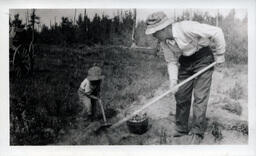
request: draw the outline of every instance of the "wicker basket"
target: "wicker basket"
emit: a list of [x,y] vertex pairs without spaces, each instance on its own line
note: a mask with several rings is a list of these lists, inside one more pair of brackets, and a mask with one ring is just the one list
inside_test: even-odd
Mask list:
[[128,120],[127,123],[128,128],[131,133],[137,134],[141,134],[145,133],[148,129],[148,118],[143,119],[145,120],[139,121],[138,122],[136,121]]

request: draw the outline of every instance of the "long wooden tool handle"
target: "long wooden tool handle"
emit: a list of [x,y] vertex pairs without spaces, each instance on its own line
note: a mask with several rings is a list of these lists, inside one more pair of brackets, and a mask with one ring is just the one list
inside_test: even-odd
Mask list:
[[106,118],[105,113],[102,102],[100,99],[99,102],[101,109],[103,117],[104,123],[106,123]]
[[165,92],[159,96],[154,98],[150,101],[144,105],[139,109],[135,111],[134,112],[123,119],[112,125],[110,128],[115,128],[117,127],[131,118],[135,115],[137,114],[151,105],[157,101],[164,97],[178,88],[188,82],[195,78],[204,72],[211,68],[215,65],[216,65],[216,62],[213,62],[213,63],[204,68],[183,81],[175,86],[175,87]]

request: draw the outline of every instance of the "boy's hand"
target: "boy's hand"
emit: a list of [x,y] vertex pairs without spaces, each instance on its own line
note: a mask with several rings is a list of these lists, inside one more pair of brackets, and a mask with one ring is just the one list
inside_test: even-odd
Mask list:
[[90,98],[97,100],[101,100],[99,98],[93,95],[90,95]]

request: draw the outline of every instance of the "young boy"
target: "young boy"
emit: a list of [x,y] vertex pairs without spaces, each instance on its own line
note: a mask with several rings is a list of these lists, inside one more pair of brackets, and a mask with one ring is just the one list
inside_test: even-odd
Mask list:
[[100,98],[99,98],[101,85],[102,79],[105,77],[102,75],[102,71],[101,68],[97,66],[93,66],[88,70],[88,74],[86,78],[83,80],[78,90],[78,94],[80,102],[83,104],[83,110],[81,114],[84,115],[85,115],[92,120],[93,120],[96,114],[96,104],[98,100],[100,100]]

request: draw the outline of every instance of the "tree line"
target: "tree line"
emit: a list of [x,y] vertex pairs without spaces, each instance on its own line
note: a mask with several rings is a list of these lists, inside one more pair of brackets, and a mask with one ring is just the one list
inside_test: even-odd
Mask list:
[[[55,23],[49,26],[42,25],[41,31],[36,30],[35,35],[36,43],[60,45],[65,46],[70,46],[79,44],[88,46],[101,45],[121,45],[130,46],[134,40],[132,36],[134,27],[136,24],[135,31],[134,41],[136,45],[150,47],[157,47],[157,41],[151,36],[145,35],[146,24],[145,21],[136,21],[134,17],[136,14],[131,10],[121,11],[111,18],[106,15],[101,15],[95,14],[91,20],[85,10],[83,15],[79,13],[77,20],[73,20],[67,17],[62,17],[60,24]],[[247,28],[248,22],[247,15],[242,19],[237,18],[235,15],[236,13],[233,8],[225,18],[223,15],[213,16],[206,12],[194,12],[191,17],[191,12],[186,11],[181,15],[174,18],[176,22],[184,20],[192,20],[213,25],[216,25],[222,28],[224,33],[227,45],[227,53],[233,61],[238,62],[243,61],[247,62],[248,38]],[[26,38],[26,40],[31,40],[31,36],[32,24],[23,26],[18,14],[16,14],[14,20],[9,22],[20,27],[26,27],[25,31],[28,35],[21,35],[21,38]]]
[[107,15],[100,16],[96,13],[92,19],[89,18],[85,11],[84,15],[79,14],[78,18],[75,22],[70,19],[66,17],[62,17],[60,24],[55,23],[55,24],[49,27],[44,24],[41,31],[38,35],[38,40],[40,43],[53,44],[71,45],[72,44],[84,44],[90,46],[97,44],[103,45],[110,44],[123,44],[121,45],[127,44],[127,40],[131,39],[131,32],[133,28],[133,15],[131,11],[126,11],[121,14],[117,15],[110,19]]

